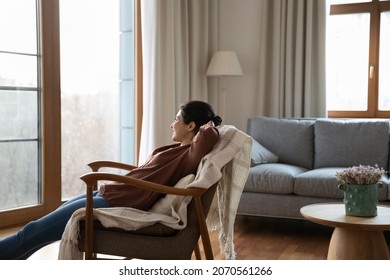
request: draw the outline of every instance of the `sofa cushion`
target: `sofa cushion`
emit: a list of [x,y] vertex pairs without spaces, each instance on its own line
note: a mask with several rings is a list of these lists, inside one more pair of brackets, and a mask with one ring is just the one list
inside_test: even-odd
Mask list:
[[294,193],[301,196],[317,197],[332,198],[343,198],[343,192],[337,188],[339,184],[335,176],[336,172],[344,170],[344,168],[340,167],[338,168],[323,168],[311,170],[296,176],[294,182]]
[[373,165],[377,164],[387,170],[388,165],[389,143],[389,121],[341,120],[333,120],[317,120],[314,125],[315,153],[314,168],[329,167],[348,167],[361,164],[366,165]]
[[[296,175],[294,182],[294,194],[301,196],[313,197],[332,198],[343,198],[344,194],[338,187],[339,183],[335,176],[336,172],[342,171],[346,167],[328,167],[326,168],[321,168],[312,170]],[[383,187],[378,188],[378,197],[379,201],[385,201],[388,195],[387,186],[389,180],[387,176],[384,176],[381,181],[383,182]]]
[[259,192],[263,193],[286,194],[293,194],[294,177],[301,173],[307,171],[307,169],[300,167],[285,164],[277,163],[271,163],[269,164],[261,164],[250,168],[248,178],[246,184],[244,188],[244,192]]
[[384,201],[390,202],[390,179],[388,175],[383,175],[380,181],[382,184],[382,186],[378,188],[378,198],[379,202]]
[[251,153],[251,166],[267,163],[275,163],[278,161],[278,157],[274,154],[268,150],[254,139],[253,140],[253,141]]
[[274,154],[280,158],[278,162],[292,165],[296,165],[308,169],[312,169],[313,165],[314,138],[314,120],[298,119],[284,119],[272,118],[259,116],[248,119],[248,134],[250,135],[262,145]]

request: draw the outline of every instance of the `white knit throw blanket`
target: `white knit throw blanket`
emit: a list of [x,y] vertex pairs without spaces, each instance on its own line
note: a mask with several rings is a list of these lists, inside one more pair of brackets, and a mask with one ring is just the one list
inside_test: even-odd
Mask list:
[[[219,239],[221,254],[227,259],[235,259],[235,255],[233,239],[234,235],[234,224],[240,197],[248,175],[250,164],[250,154],[252,143],[252,138],[230,125],[222,125],[218,127],[220,135],[220,140],[215,146],[212,151],[203,158],[199,166],[196,176],[190,175],[182,179],[175,187],[187,188],[192,187],[208,188],[219,181],[216,195],[210,209],[207,219],[209,230],[217,230],[219,234]],[[94,209],[94,218],[99,220],[106,227],[114,227],[129,230],[136,230],[158,222],[176,229],[183,229],[187,223],[187,205],[191,200],[187,197],[168,195],[159,201],[148,211],[144,211],[132,208],[117,207]],[[78,250],[79,220],[85,218],[85,207],[76,211],[67,224],[61,240],[58,259],[83,259],[83,253]]]

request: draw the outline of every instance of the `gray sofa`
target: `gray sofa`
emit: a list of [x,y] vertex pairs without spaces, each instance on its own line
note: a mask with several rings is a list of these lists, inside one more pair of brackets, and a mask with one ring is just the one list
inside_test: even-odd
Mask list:
[[[254,138],[252,153],[252,164],[246,184],[238,208],[238,215],[264,216],[302,219],[300,208],[308,204],[328,202],[342,202],[343,192],[338,189],[338,183],[335,176],[336,172],[355,165],[377,165],[389,171],[389,120],[351,119],[280,119],[257,116],[249,119],[247,133]],[[383,187],[379,188],[379,204],[390,205],[390,181],[387,175],[382,178]]]

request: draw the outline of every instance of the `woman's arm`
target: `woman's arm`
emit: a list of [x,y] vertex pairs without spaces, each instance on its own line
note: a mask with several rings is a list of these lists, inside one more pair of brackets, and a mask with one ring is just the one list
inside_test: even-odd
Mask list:
[[218,141],[219,139],[219,132],[212,121],[200,127],[199,131],[194,138],[191,145],[189,152],[189,161],[193,163],[197,167],[201,159],[208,153],[209,153]]

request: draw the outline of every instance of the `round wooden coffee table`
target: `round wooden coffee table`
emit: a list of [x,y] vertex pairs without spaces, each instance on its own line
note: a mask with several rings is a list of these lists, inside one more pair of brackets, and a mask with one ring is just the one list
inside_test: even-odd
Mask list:
[[377,206],[378,215],[374,217],[363,217],[347,216],[345,213],[345,207],[343,203],[321,203],[302,207],[300,211],[303,217],[313,222],[323,225],[335,228],[332,235],[328,251],[327,259],[331,260],[342,259],[348,260],[371,259],[390,259],[388,247],[383,232],[390,230],[390,207],[382,206]]

